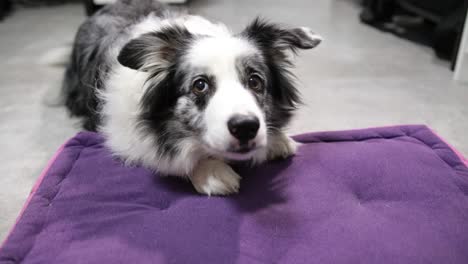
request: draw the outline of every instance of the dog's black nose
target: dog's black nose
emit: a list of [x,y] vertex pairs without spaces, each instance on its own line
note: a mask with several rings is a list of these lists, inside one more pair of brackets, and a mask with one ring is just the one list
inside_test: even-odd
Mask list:
[[258,130],[260,125],[258,117],[247,115],[237,115],[231,118],[230,118],[227,125],[230,133],[242,143],[246,143],[257,135]]

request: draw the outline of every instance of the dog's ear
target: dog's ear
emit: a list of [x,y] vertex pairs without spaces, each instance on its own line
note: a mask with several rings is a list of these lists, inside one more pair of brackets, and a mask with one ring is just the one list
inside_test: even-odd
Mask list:
[[144,34],[136,38],[131,40],[123,46],[117,58],[120,64],[129,68],[137,70],[146,71],[153,69],[164,69],[170,66],[176,58],[178,54],[183,51],[186,46],[192,38],[192,34],[184,27],[178,26],[168,26],[157,31]]
[[241,34],[241,36],[253,42],[262,52],[269,69],[271,79],[269,89],[275,105],[272,109],[269,122],[278,126],[282,126],[291,117],[291,113],[301,101],[299,92],[295,87],[293,74],[287,69],[293,65],[289,56],[289,51],[296,53],[298,49],[310,49],[319,45],[322,39],[319,35],[315,34],[309,29],[304,27],[294,28],[286,28],[257,18],[253,22],[249,24]]
[[259,45],[264,48],[276,49],[278,51],[290,50],[295,52],[299,49],[310,49],[315,47],[321,43],[322,39],[320,36],[314,33],[308,27],[290,28],[284,28],[280,26],[266,21],[259,18],[256,18],[251,24],[246,27],[242,34],[248,38],[254,41]]

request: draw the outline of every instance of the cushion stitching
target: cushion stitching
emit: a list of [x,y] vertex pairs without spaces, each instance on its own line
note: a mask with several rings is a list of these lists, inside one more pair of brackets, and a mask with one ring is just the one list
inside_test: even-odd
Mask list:
[[24,254],[23,258],[20,259],[19,262],[22,262],[29,254],[34,246],[35,242],[37,238],[43,231],[49,219],[50,207],[50,205],[60,191],[61,187],[61,184],[73,169],[75,167],[76,163],[76,162],[79,158],[82,152],[86,147],[87,146],[83,146],[76,156],[74,160],[73,159],[73,164],[70,168],[64,175],[62,179],[54,186],[59,186],[57,190],[53,195],[51,198],[49,198],[42,196],[44,198],[48,200],[48,207],[46,214],[45,219],[42,224],[40,232],[35,235],[34,240],[31,246],[26,254]]
[[[413,131],[407,132],[400,128],[400,130],[404,135],[388,136],[371,136],[361,139],[354,138],[339,140],[331,140],[313,139],[311,140],[303,139],[297,142],[306,143],[323,143],[346,142],[360,142],[375,139],[389,139],[387,140],[403,137],[405,136],[413,138],[419,142],[423,145],[431,149],[441,161],[442,161],[455,171],[458,172],[464,171],[464,165],[460,169],[460,164],[454,164],[452,165],[445,160],[445,159],[440,156],[437,150],[440,149],[447,150],[447,147],[432,148],[437,144],[441,144],[443,142],[438,142],[432,146],[421,140],[413,135],[422,131],[427,130],[432,134],[437,137],[438,141],[442,140],[437,136],[435,135],[425,126],[421,126]],[[453,153],[453,150],[449,148],[448,150]],[[416,142],[411,142],[414,143]]]
[[437,142],[434,142],[436,143],[430,145],[424,141],[414,136],[412,136],[412,137],[421,142],[428,147],[433,150],[436,155],[448,165],[452,168],[457,171],[462,171],[462,169],[458,169],[458,168],[460,164],[454,164],[452,165],[448,162],[440,155],[439,154],[437,150],[442,150],[446,151],[447,150],[452,154],[456,155],[452,149],[444,143],[442,139],[437,135],[433,133],[430,129],[425,126],[414,132],[416,133],[421,131],[422,130],[428,130],[428,132],[432,135],[437,138]]
[[432,150],[434,154],[438,157],[438,159],[447,165],[451,168],[456,172],[460,172],[465,171],[463,165],[462,168],[459,168],[461,164],[451,164],[443,157],[438,153],[438,150],[449,150],[452,154],[453,152],[454,151],[449,148],[445,147],[435,147],[433,146],[440,145],[440,142],[430,145],[418,138],[413,136],[410,136],[422,143],[427,147]]
[[406,136],[410,136],[405,134],[406,135],[401,135],[386,137],[376,137],[378,136],[364,138],[362,139],[350,138],[352,139],[334,140],[324,140],[320,139],[310,140],[301,140],[297,142],[304,143],[326,143],[345,142],[360,142],[375,139],[393,139]]

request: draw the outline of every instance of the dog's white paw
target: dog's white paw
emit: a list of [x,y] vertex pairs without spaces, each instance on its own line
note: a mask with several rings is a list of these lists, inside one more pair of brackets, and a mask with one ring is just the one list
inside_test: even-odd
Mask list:
[[268,157],[267,155],[268,160],[271,160],[279,158],[286,158],[295,154],[300,143],[295,142],[294,140],[287,136],[282,133],[278,133],[274,135],[268,140],[270,141],[268,149]]
[[210,195],[226,195],[236,193],[238,192],[241,178],[237,173],[233,171],[231,167],[222,161],[214,159],[207,159],[199,162],[190,178],[195,189],[200,193]]

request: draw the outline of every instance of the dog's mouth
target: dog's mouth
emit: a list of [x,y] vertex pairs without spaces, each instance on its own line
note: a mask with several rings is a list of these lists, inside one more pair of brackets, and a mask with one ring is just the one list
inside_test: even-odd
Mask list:
[[238,144],[240,143],[231,144],[230,148],[226,152],[243,154],[253,151],[257,148],[257,146],[256,142],[244,142],[246,143]]
[[239,161],[247,160],[251,159],[254,155],[261,147],[255,145],[250,147],[246,146],[239,147],[235,148],[230,148],[226,150],[220,150],[209,147],[209,152],[213,153],[216,156],[221,157],[225,159]]
[[260,148],[256,147],[253,147],[255,148],[241,148],[234,150],[230,150],[222,152],[221,155],[225,158],[231,160],[248,160],[252,158],[257,150]]
[[230,161],[248,161],[264,155],[264,153],[267,147],[267,142],[266,138],[263,134],[259,134],[255,138],[248,140],[238,140],[231,138],[227,141],[217,138],[210,138],[202,140],[201,142],[205,149],[207,153],[214,158],[224,159]]
[[238,149],[233,151],[229,151],[229,152],[242,154],[248,153],[255,150],[255,148],[243,147],[242,147]]
[[222,153],[223,157],[233,160],[246,160],[250,159],[254,155],[257,150],[261,148],[255,141],[251,141],[251,142],[240,143],[231,144],[231,145],[227,150]]

